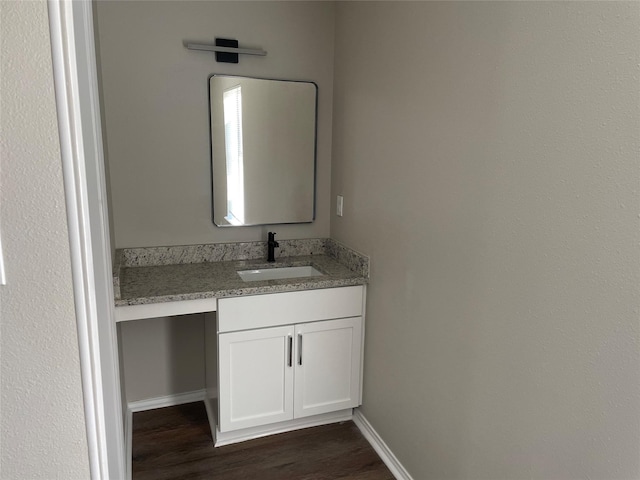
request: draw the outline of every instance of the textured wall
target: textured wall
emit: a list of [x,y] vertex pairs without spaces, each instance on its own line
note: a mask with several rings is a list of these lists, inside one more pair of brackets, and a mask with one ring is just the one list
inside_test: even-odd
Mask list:
[[0,287],[1,363],[1,479],[88,479],[89,472],[66,219],[54,95],[46,2],[4,2],[0,4],[1,79],[0,128],[1,167],[0,218],[8,284]]
[[[275,228],[281,239],[326,237],[329,233],[329,215],[334,6],[332,2],[298,2],[148,1],[136,2],[108,1],[97,3],[101,72],[115,238],[117,248],[129,247],[265,240],[267,230]],[[208,78],[212,73],[245,75],[269,78],[316,81],[319,86],[316,221],[310,224],[269,227],[219,228],[212,224],[208,95]],[[215,36],[237,38],[242,46],[263,48],[269,52],[266,57],[242,56],[238,65],[217,63],[213,53],[188,51],[183,45],[184,41],[212,42]]]
[[363,412],[416,479],[639,479],[640,423],[640,224],[640,3],[613,2],[339,2],[337,11],[332,189],[345,197],[344,218],[332,217],[332,237],[371,255],[371,282],[368,298]]

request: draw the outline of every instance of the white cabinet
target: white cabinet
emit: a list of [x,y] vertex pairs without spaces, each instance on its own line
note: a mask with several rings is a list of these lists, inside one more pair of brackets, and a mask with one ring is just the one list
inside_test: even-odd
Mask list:
[[314,424],[326,423],[333,412],[348,412],[361,403],[364,286],[293,292],[221,299],[218,303],[217,333],[217,421],[212,421],[219,437],[224,437],[226,443],[232,443],[235,431],[256,432],[254,436],[272,433]]
[[294,419],[358,406],[360,397],[360,379],[362,316],[344,319],[324,321],[296,325],[297,348],[294,381]]
[[359,404],[362,317],[350,318],[219,334],[219,430],[223,432],[262,425],[354,407]]
[[219,357],[219,427],[222,432],[293,419],[293,326],[287,326],[220,334],[218,339]]

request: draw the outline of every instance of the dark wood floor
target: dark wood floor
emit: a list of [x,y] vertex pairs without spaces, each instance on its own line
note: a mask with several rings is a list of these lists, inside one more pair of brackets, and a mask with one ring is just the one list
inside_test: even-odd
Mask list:
[[352,422],[310,428],[222,447],[214,448],[203,402],[198,402],[179,406],[135,413],[133,419],[132,473],[134,480],[202,479],[213,480],[326,480],[334,479],[373,480],[394,480],[393,476]]

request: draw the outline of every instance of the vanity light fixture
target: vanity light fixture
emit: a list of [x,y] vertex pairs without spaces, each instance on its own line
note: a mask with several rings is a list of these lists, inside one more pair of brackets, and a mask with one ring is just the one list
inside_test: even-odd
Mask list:
[[260,49],[256,49],[240,48],[237,40],[222,38],[215,38],[215,45],[190,43],[186,43],[186,48],[192,50],[211,51],[216,53],[216,61],[226,63],[239,63],[239,54],[262,56],[266,56],[267,52]]

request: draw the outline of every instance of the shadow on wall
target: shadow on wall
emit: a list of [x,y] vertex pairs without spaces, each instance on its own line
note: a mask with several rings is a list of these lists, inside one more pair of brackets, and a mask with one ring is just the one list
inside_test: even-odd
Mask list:
[[204,389],[204,313],[171,317],[165,317],[123,322],[119,324],[121,344],[121,361],[126,401],[133,402],[200,390]]
[[167,381],[167,395],[201,390],[205,388],[205,342],[204,327],[205,313],[190,315],[186,315],[169,318],[167,361],[167,368],[169,373]]

